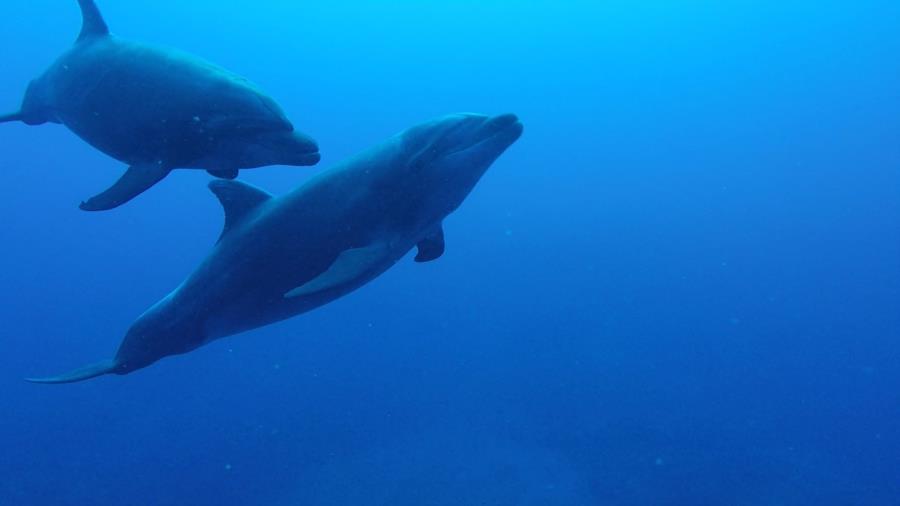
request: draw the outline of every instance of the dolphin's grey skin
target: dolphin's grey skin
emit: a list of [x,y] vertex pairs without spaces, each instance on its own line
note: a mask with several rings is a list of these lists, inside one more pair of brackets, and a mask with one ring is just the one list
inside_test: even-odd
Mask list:
[[21,121],[27,124],[62,123],[91,145],[110,156],[131,166],[124,176],[109,189],[81,204],[82,209],[91,211],[111,209],[127,202],[159,181],[175,168],[203,169],[218,177],[233,179],[240,169],[274,165],[313,165],[321,159],[315,141],[295,131],[277,103],[246,80],[214,65],[181,52],[126,41],[111,35],[93,0],[79,0],[83,18],[82,31],[75,44],[42,75],[30,83],[19,112],[0,116],[0,122]]
[[441,221],[459,206],[491,164],[521,135],[523,126],[513,114],[494,117],[459,113],[416,126],[342,163],[286,195],[275,198],[261,190],[237,181],[214,181],[209,185],[225,209],[225,225],[220,239],[203,263],[176,289],[144,313],[130,328],[114,358],[56,377],[29,380],[42,383],[71,383],[110,373],[125,374],[147,366],[167,356],[186,353],[216,339],[253,329],[314,309],[357,289],[384,272],[415,246],[419,247],[415,261],[424,262],[439,258],[445,249]]

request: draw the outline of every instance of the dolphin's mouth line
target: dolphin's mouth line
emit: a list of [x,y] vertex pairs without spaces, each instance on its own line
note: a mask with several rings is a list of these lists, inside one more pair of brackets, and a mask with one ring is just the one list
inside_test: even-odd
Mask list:
[[[523,126],[522,122],[515,116],[511,115],[506,115],[493,118],[482,128],[490,128],[493,130],[488,135],[471,146],[471,147],[475,147],[492,140],[497,137],[517,129],[521,130]],[[496,123],[501,123],[498,125],[494,124]]]
[[[483,138],[465,147],[450,151],[443,155],[446,158],[474,149],[486,143],[503,134],[515,129],[519,129],[523,127],[522,122],[517,119],[514,122],[504,125]],[[483,128],[489,127],[487,125]]]
[[321,153],[317,150],[315,151],[304,154],[301,158],[303,162],[308,164],[313,165],[317,163],[321,160]]

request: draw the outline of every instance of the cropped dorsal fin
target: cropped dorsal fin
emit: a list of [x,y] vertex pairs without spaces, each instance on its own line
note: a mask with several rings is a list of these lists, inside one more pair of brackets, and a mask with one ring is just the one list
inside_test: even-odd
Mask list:
[[98,8],[93,0],[77,0],[81,9],[83,21],[82,29],[77,41],[81,41],[91,37],[105,36],[109,34],[109,30]]
[[251,212],[259,206],[272,198],[270,194],[258,188],[239,181],[225,180],[215,180],[209,183],[209,187],[219,200],[223,207],[225,214],[225,223],[219,241],[226,235]]

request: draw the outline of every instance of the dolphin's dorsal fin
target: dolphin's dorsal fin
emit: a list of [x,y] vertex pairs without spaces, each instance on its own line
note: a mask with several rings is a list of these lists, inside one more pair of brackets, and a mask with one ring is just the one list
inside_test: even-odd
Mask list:
[[261,205],[271,199],[272,195],[258,188],[239,181],[225,180],[214,180],[209,183],[209,187],[219,200],[224,209],[225,217],[225,223],[219,241],[249,214]]
[[284,298],[289,299],[318,293],[341,286],[364,277],[368,273],[387,258],[390,253],[389,244],[380,242],[361,248],[356,248],[343,251],[326,271],[304,284],[285,293]]
[[109,30],[98,8],[93,0],[77,0],[81,9],[83,21],[82,29],[77,40],[79,42],[92,37],[101,37],[109,34]]
[[417,254],[413,260],[420,263],[435,260],[441,257],[445,249],[444,233],[441,225],[439,223],[426,237],[417,244]]

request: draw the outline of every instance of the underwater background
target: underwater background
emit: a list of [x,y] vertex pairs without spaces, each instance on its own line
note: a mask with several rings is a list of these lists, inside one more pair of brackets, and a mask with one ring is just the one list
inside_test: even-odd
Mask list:
[[[182,281],[208,252],[222,228],[222,213],[202,171],[178,171],[127,206],[103,214],[78,211],[78,202],[114,181],[124,168],[59,126],[3,125],[0,131],[0,287],[0,506],[351,505],[900,505],[900,3],[885,1],[544,0],[159,2],[105,0],[99,4],[114,34],[187,50],[250,78],[280,102],[298,129],[319,140],[324,161],[312,168],[277,167],[241,172],[241,178],[280,195],[345,157],[416,123],[451,112],[517,113],[526,133],[491,169],[460,209],[445,222],[447,254],[423,266],[407,258],[371,284],[324,308],[169,359],[130,375],[56,387],[26,384],[22,377],[55,373],[112,355],[132,320]],[[0,109],[15,110],[27,83],[72,43],[81,25],[75,0],[11,0],[0,3]]]

